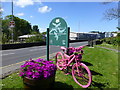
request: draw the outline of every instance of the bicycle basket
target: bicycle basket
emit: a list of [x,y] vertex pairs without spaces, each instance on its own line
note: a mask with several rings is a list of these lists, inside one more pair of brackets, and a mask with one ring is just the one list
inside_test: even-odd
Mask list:
[[81,60],[82,58],[82,54],[76,54],[75,57],[76,55],[76,60]]

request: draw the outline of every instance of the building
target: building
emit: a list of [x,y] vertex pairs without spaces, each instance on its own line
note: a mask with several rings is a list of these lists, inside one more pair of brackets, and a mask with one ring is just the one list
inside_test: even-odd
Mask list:
[[116,37],[118,33],[112,33],[114,38],[115,37]]
[[70,40],[91,40],[92,38],[92,40],[96,39],[100,39],[105,38],[105,33],[97,33],[83,32],[70,32]]
[[80,32],[78,33],[77,34],[77,40],[86,40],[95,39],[100,36],[96,33],[92,33],[84,32]]
[[109,37],[113,37],[113,34],[110,32],[105,32],[105,36],[106,38]]
[[70,32],[70,40],[76,40],[77,38],[77,33],[75,32]]
[[18,37],[19,41],[24,41],[28,38],[35,36],[37,35],[22,35],[24,36],[20,36]]
[[96,38],[99,39],[105,38],[105,32],[101,33],[97,33],[99,34],[99,37]]

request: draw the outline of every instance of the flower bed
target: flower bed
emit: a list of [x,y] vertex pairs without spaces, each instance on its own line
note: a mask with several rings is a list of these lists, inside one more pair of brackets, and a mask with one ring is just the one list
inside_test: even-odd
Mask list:
[[47,61],[43,59],[31,60],[33,59],[30,60],[24,63],[26,64],[22,65],[21,64],[20,72],[20,76],[23,77],[31,78],[36,79],[41,79],[46,78],[44,79],[51,77],[55,75],[56,69],[57,69],[55,64],[51,63],[54,61]]

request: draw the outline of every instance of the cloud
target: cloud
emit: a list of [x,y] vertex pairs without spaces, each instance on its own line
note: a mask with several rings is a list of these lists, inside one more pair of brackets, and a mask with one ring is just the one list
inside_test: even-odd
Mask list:
[[35,4],[34,3],[34,0],[18,0],[14,2],[15,5],[23,8],[26,6]]
[[38,3],[42,4],[42,0],[34,0],[34,2],[38,2]]
[[3,12],[5,10],[2,8],[0,8],[0,12]]
[[38,11],[41,13],[46,13],[51,11],[53,9],[48,7],[48,6],[45,6],[38,8]]
[[15,15],[20,16],[24,16],[24,13],[18,13]]
[[33,16],[30,16],[30,18],[33,18]]
[[39,31],[42,32],[46,32],[46,28],[39,28]]

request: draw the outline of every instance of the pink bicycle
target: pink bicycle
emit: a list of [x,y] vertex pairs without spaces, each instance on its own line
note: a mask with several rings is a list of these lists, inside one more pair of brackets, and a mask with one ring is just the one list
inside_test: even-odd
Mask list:
[[61,49],[62,49],[64,53],[58,52],[56,55],[56,62],[57,68],[61,70],[65,70],[71,67],[72,67],[72,76],[75,82],[79,85],[84,88],[88,88],[86,87],[90,86],[92,80],[92,76],[90,71],[88,67],[83,63],[81,61],[83,53],[83,49],[82,51],[83,46],[81,46],[78,48],[71,47],[69,48],[61,47]]

